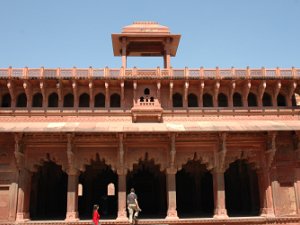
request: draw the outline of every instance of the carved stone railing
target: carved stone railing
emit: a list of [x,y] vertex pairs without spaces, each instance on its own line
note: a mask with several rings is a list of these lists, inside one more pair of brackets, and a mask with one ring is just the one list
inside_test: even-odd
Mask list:
[[168,69],[159,67],[146,69],[136,68],[91,68],[55,68],[57,69],[49,68],[13,68],[0,68],[0,79],[216,79],[220,80],[225,79],[300,79],[300,69],[293,68],[289,69],[283,69],[279,68],[271,69],[267,69],[263,68],[259,69],[252,69],[248,68],[244,69],[233,68],[229,69],[219,69],[218,67],[214,69],[196,68],[172,68]]

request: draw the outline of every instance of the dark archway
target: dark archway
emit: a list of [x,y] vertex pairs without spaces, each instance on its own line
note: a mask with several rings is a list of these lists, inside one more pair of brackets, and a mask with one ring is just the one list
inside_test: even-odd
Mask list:
[[66,215],[67,201],[67,187],[68,177],[66,173],[62,171],[61,166],[59,166],[55,163],[51,161],[47,161],[38,169],[37,173],[34,173],[32,178],[30,206],[30,215],[31,219],[36,220],[60,220],[65,219]]
[[110,107],[114,108],[118,108],[121,107],[120,96],[119,94],[115,93],[116,94],[112,94],[110,97]]
[[[112,170],[110,166],[105,163],[105,161],[99,159],[99,155],[97,155],[96,160],[93,160],[90,165],[86,165],[86,171],[80,174],[79,181],[83,188],[82,196],[79,196],[78,201],[79,218],[84,219],[90,219],[93,205],[96,204],[100,205],[99,211],[101,218],[108,219],[114,219],[117,217],[118,205],[118,175]],[[108,190],[108,184],[113,184],[115,188],[113,189],[115,190],[114,195],[109,195]]]
[[280,93],[279,93],[277,97],[277,106],[282,107],[287,106],[286,101],[286,100],[285,96]]
[[139,204],[142,211],[139,216],[141,218],[165,218],[167,211],[166,183],[166,178],[165,173],[161,172],[158,165],[155,165],[153,160],[148,160],[147,153],[145,159],[146,160],[140,160],[139,163],[133,166],[133,171],[128,172],[127,177],[127,192],[129,194],[130,188],[134,188],[136,193],[138,197]]
[[55,93],[51,93],[48,97],[48,107],[58,107],[58,94],[54,92]]
[[3,95],[2,98],[1,107],[11,107],[11,97],[9,93],[7,93]]
[[198,107],[198,97],[196,95],[191,93],[191,94],[188,95],[188,107]]
[[33,95],[32,107],[42,107],[43,105],[43,97],[41,93],[37,93]]
[[250,92],[248,95],[247,99],[248,103],[248,107],[256,107],[258,106],[257,101],[257,97],[254,93]]
[[256,173],[245,160],[238,160],[230,164],[230,166],[225,173],[225,188],[226,208],[229,216],[258,216],[260,208],[259,195],[258,179]]
[[222,93],[219,93],[218,96],[218,107],[228,107],[228,100],[226,95]]
[[95,95],[94,106],[95,107],[105,107],[105,95],[101,93],[97,93],[99,94]]
[[80,95],[79,100],[79,107],[89,107],[90,105],[90,98],[89,94],[85,93],[84,93]]
[[203,96],[203,107],[213,107],[213,99],[212,95],[211,95],[207,93],[206,92]]
[[183,107],[183,102],[182,95],[178,93],[174,93],[172,97],[173,107]]
[[268,106],[266,107],[271,106],[272,106],[272,99],[271,95],[265,92],[263,95],[263,99],[262,100],[263,106]]
[[201,164],[200,160],[191,160],[183,166],[181,170],[177,172],[176,177],[176,192],[177,208],[178,216],[182,218],[186,217],[209,217],[213,216],[214,208],[213,182],[212,174],[207,170],[205,165]]
[[64,100],[63,107],[74,107],[74,95],[70,93],[64,96]]
[[240,94],[237,92],[235,92],[233,96],[233,106],[236,107],[242,107],[243,105],[242,97],[241,94]]
[[17,102],[16,107],[27,107],[27,97],[25,93],[20,93],[22,94],[19,94],[17,98]]

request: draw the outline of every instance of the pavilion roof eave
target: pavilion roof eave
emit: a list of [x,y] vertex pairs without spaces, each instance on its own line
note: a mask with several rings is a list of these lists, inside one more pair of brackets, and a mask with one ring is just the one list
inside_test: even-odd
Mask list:
[[19,132],[39,132],[43,133],[52,132],[97,132],[101,133],[106,132],[122,132],[126,133],[139,132],[209,132],[250,132],[273,131],[287,131],[300,130],[300,121],[294,120],[290,120],[286,121],[282,120],[240,120],[236,121],[233,120],[229,121],[191,121],[187,122],[185,121],[157,123],[133,123],[128,121],[126,122],[97,122],[93,121],[87,122],[23,122],[16,123],[12,122],[1,122],[0,133]]

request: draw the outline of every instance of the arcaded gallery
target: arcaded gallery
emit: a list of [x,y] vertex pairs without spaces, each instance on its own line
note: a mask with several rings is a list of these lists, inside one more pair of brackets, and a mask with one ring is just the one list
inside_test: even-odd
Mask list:
[[[120,57],[120,68],[0,68],[0,224],[91,224],[92,209],[94,204],[100,204],[101,224],[129,224],[126,202],[126,197],[131,187],[135,188],[141,209],[138,224],[275,224],[300,225],[300,68],[172,68],[171,58],[176,56],[181,36],[170,32],[169,28],[154,22],[136,22],[123,28],[122,32],[111,35],[114,56]],[[127,57],[162,57],[164,67],[151,68],[127,68]]]

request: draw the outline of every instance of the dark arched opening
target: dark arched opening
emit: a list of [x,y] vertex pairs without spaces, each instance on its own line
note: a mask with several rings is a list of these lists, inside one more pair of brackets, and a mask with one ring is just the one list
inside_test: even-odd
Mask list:
[[[118,176],[111,168],[111,166],[107,165],[104,160],[100,160],[97,154],[96,160],[92,161],[91,164],[86,166],[86,171],[80,174],[79,180],[79,184],[81,184],[83,188],[82,196],[79,196],[78,200],[79,204],[78,203],[79,217],[82,219],[90,219],[93,205],[96,204],[100,205],[99,211],[101,218],[106,219],[112,219],[117,217],[118,205]],[[108,185],[113,183],[114,189],[114,193],[108,193]]]
[[20,93],[22,94],[19,94],[17,98],[17,102],[16,107],[27,107],[27,97],[25,93]]
[[64,100],[63,107],[74,107],[74,98],[73,94],[70,93],[64,96]]
[[247,102],[248,100],[248,107],[257,107],[258,106],[257,103],[257,98],[255,94],[251,92],[248,94]]
[[263,101],[263,106],[267,106],[268,108],[268,106],[272,106],[272,100],[271,95],[265,92],[263,95],[262,103]]
[[277,106],[282,107],[286,106],[286,100],[285,96],[280,93],[279,93],[277,97]]
[[112,94],[110,97],[110,107],[115,108],[121,107],[120,106],[120,95],[115,93],[116,94]]
[[95,95],[94,107],[105,107],[105,95],[101,93],[97,93],[99,94]]
[[34,173],[32,178],[30,206],[30,215],[31,219],[40,220],[60,220],[65,219],[66,215],[67,199],[67,187],[68,177],[66,173],[62,171],[61,167],[51,161],[47,161],[38,169],[37,173]]
[[219,93],[218,96],[218,107],[228,107],[228,103],[227,96],[225,94],[221,93]]
[[79,107],[89,107],[90,105],[90,98],[89,94],[85,93],[84,93],[80,95],[79,100]]
[[182,95],[178,93],[174,93],[176,94],[173,94],[172,99],[173,103],[173,107],[183,107],[183,104]]
[[33,95],[32,107],[42,107],[43,105],[43,97],[41,93],[37,93]]
[[249,164],[242,160],[238,160],[230,164],[230,166],[225,173],[225,190],[226,208],[229,216],[255,216],[259,215],[260,205],[259,199],[259,195],[258,180],[256,172],[250,168]]
[[198,97],[194,94],[189,94],[188,97],[188,107],[198,107]]
[[7,93],[3,95],[2,98],[1,107],[11,107],[11,97],[9,93]]
[[213,107],[213,99],[212,95],[211,95],[207,93],[206,92],[203,96],[203,107]]
[[136,193],[138,197],[138,201],[142,212],[139,217],[142,218],[165,218],[167,210],[166,191],[166,177],[164,173],[160,171],[159,165],[155,165],[153,160],[148,160],[147,154],[144,160],[140,160],[139,163],[133,166],[133,171],[128,172],[127,177],[127,192],[129,194],[130,188],[134,188]]
[[149,88],[145,88],[144,91],[144,95],[150,95],[150,91]]
[[213,184],[212,174],[207,170],[205,165],[198,160],[191,160],[183,166],[181,170],[177,172],[176,177],[176,192],[177,208],[178,216],[182,218],[187,217],[210,217],[213,215],[214,207]]
[[233,106],[236,107],[242,107],[243,105],[242,98],[241,94],[240,94],[237,92],[235,92],[233,96]]
[[51,93],[48,97],[48,107],[58,107],[58,94],[54,92],[55,93]]

